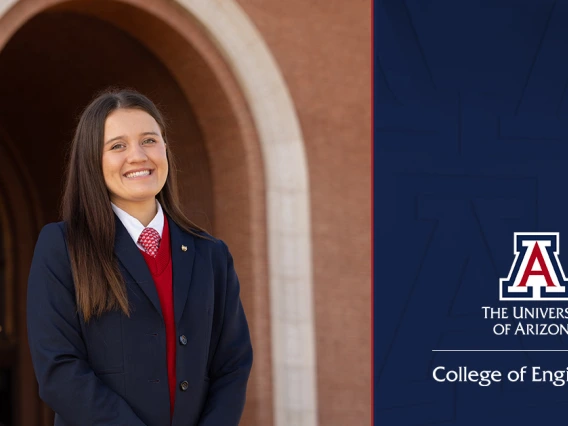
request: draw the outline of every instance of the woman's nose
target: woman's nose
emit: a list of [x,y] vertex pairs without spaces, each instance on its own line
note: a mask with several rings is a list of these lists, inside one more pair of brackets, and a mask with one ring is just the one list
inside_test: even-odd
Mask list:
[[138,144],[134,144],[129,151],[128,160],[131,162],[137,162],[144,161],[148,158],[143,148]]

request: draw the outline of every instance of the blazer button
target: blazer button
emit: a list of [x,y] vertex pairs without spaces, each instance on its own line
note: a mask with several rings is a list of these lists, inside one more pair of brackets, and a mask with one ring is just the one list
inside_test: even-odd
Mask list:
[[181,345],[187,345],[187,339],[185,335],[181,335],[179,338],[179,343],[180,341]]
[[182,391],[186,391],[188,389],[189,385],[188,381],[182,381],[180,384],[180,388]]

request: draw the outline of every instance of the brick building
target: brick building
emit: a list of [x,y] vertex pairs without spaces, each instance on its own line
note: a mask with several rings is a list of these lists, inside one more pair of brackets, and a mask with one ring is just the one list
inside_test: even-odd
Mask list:
[[25,308],[27,274],[37,235],[43,224],[57,220],[66,152],[78,114],[94,93],[110,85],[133,87],[148,95],[161,107],[170,122],[169,141],[178,161],[184,209],[193,220],[227,242],[235,258],[256,355],[242,425],[255,426],[353,426],[370,424],[370,270],[371,6],[369,0],[287,0],[0,0],[0,421],[12,426],[52,425],[52,412],[40,402],[26,341]]

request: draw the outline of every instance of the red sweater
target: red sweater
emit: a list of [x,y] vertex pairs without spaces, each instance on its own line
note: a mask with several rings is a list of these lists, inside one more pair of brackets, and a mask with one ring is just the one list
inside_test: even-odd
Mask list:
[[168,379],[170,399],[170,414],[172,419],[174,409],[176,386],[176,374],[175,370],[176,360],[176,335],[174,311],[171,251],[169,230],[167,217],[164,216],[164,225],[161,242],[155,259],[141,250],[156,287],[159,298],[165,326],[166,338],[166,348]]

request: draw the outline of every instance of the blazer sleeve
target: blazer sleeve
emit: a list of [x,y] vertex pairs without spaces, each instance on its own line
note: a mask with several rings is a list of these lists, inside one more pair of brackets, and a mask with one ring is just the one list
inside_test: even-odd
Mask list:
[[75,301],[73,281],[63,230],[59,224],[54,223],[45,226],[40,233],[34,254],[28,282],[27,307],[28,336],[34,369],[39,386],[40,397],[69,425],[80,426],[88,424],[93,426],[112,425],[145,426],[143,422],[137,417],[127,402],[100,381],[88,364],[88,355],[83,338]]
[[201,415],[199,426],[238,426],[244,407],[246,396],[246,389],[253,358],[252,348],[248,326],[239,295],[240,291],[239,282],[233,264],[233,259],[226,246],[222,243],[227,257],[225,299],[220,336],[214,352],[210,368],[210,386],[206,403]]

